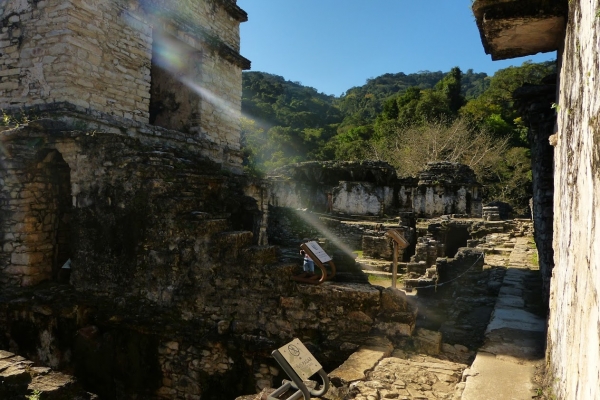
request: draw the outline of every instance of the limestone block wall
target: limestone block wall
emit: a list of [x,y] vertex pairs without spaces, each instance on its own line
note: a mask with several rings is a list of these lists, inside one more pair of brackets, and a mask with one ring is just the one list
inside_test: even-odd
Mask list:
[[[71,219],[72,189],[81,186],[76,183],[72,188],[71,183],[90,178],[90,174],[70,171],[81,171],[86,163],[84,155],[78,155],[79,146],[73,142],[61,141],[52,148],[40,150],[31,147],[29,143],[18,142],[12,143],[4,141],[3,145],[6,150],[0,157],[3,166],[0,176],[3,183],[0,193],[2,217],[0,221],[3,237],[3,246],[0,252],[0,282],[26,286],[36,284],[42,281],[58,278],[58,270],[70,257],[69,242],[70,238],[69,221]],[[10,157],[17,153],[20,157]]]
[[460,186],[456,187],[451,186],[429,185],[420,185],[415,191],[413,202],[414,206],[414,211],[417,215],[431,217],[447,214],[466,214],[476,217],[480,217],[482,212],[482,206],[477,187]]
[[3,72],[2,83],[5,89],[0,96],[0,106],[4,108],[42,103],[68,101],[81,106],[107,112],[119,116],[147,122],[150,92],[150,62],[152,54],[152,30],[147,20],[140,19],[138,14],[129,13],[114,2],[74,0],[70,1],[51,0],[39,2],[26,2],[14,0],[3,0],[2,5],[2,15],[8,18],[8,24],[2,29],[7,38],[0,63]]
[[209,291],[209,295],[197,298],[183,310],[149,303],[122,290],[110,297],[97,297],[87,292],[76,292],[66,287],[48,286],[31,291],[3,291],[0,306],[0,347],[28,357],[39,363],[73,371],[85,387],[103,398],[188,399],[192,400],[224,398],[229,399],[269,385],[279,385],[284,376],[269,353],[296,337],[304,342],[327,370],[331,370],[340,364],[371,335],[386,335],[393,340],[401,339],[412,334],[415,327],[416,310],[401,292],[365,284],[299,285],[289,279],[293,267],[286,265],[270,265],[254,262],[248,257],[245,262],[231,263],[225,269],[215,265],[216,274],[207,274],[195,288],[197,292]]
[[564,399],[587,399],[600,398],[600,387],[597,380],[600,375],[600,245],[600,207],[597,202],[600,197],[600,85],[600,55],[598,51],[598,38],[600,34],[600,24],[597,15],[597,2],[592,0],[569,1],[569,15],[564,46],[560,54],[560,85],[558,101],[557,133],[552,139],[555,144],[554,211],[554,252],[555,264],[551,281],[550,312],[548,335],[547,357],[557,398]]
[[327,211],[327,192],[332,192],[333,211],[353,215],[380,215],[394,206],[395,201],[394,188],[387,186],[380,186],[367,182],[341,182],[333,189],[329,186],[321,185],[311,186],[304,183],[291,180],[271,180],[270,189],[270,205],[299,209],[308,209],[312,211],[323,212]]
[[554,254],[552,246],[553,232],[554,163],[554,149],[549,141],[549,137],[555,133],[556,119],[556,113],[548,105],[556,102],[556,74],[544,79],[544,85],[525,85],[514,93],[521,114],[529,126],[529,139],[531,150],[533,194],[532,203],[532,211],[534,226],[534,237],[539,256],[539,265],[543,281],[543,298],[547,305],[550,291],[550,282],[554,265]]
[[[210,1],[180,0],[176,2],[168,0],[147,0],[144,2],[147,10],[166,10],[171,15],[178,15],[182,19],[193,19],[209,33],[220,38],[229,46],[233,49],[239,52],[240,46],[239,23],[245,21],[247,17],[244,12],[238,9],[232,12],[227,10],[238,8],[234,5],[237,0],[220,0]],[[228,6],[224,3],[232,3]]]
[[[226,246],[232,258],[237,256],[242,246],[253,245],[254,231],[260,240],[262,217],[259,203],[242,192],[242,184],[235,179],[226,180],[218,165],[186,149],[165,147],[163,143],[147,142],[106,131],[109,127],[80,131],[75,128],[85,126],[85,121],[76,119],[69,122],[51,119],[42,119],[25,126],[3,132],[0,177],[3,183],[0,189],[0,230],[3,234],[0,252],[0,282],[15,286],[25,286],[58,278],[58,270],[67,259],[72,258],[72,281],[78,288],[110,294],[126,285],[130,293],[138,293],[152,301],[169,302],[187,280],[179,268],[208,268],[209,259],[219,259]],[[227,214],[231,219],[220,217]]]
[[[34,105],[67,102],[83,108],[134,121],[153,124],[187,133],[190,138],[207,140],[228,151],[204,154],[215,160],[241,166],[239,117],[241,108],[241,70],[249,67],[249,61],[239,55],[239,23],[246,20],[246,14],[230,1],[187,1],[183,2],[90,0],[52,0],[40,1],[0,0],[0,14],[4,18],[0,35],[0,109],[17,109]],[[175,85],[177,89],[165,90]]]
[[[290,180],[271,180],[269,184],[269,204],[278,207],[284,207],[296,209],[302,209],[307,208],[311,209],[319,204],[323,210],[325,210],[324,206],[326,203],[326,195],[324,192],[319,196],[315,189],[298,182]],[[317,202],[318,198],[322,198],[322,202]]]
[[[201,136],[217,143],[222,147],[238,151],[240,150],[240,135],[241,129],[240,124],[242,89],[242,69],[222,59],[219,55],[209,51],[203,53],[201,81],[199,91],[203,99],[201,103],[200,116]],[[241,155],[237,155],[233,163],[241,165],[242,160]]]
[[354,215],[381,215],[388,209],[392,207],[394,200],[394,192],[393,188],[385,186],[379,186],[365,182],[340,182],[339,186],[334,189],[333,194],[333,211]]

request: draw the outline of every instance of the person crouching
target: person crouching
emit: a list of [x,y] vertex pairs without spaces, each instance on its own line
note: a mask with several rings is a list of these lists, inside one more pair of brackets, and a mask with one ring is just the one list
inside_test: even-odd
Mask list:
[[310,257],[304,250],[300,250],[300,253],[303,257],[303,270],[309,275],[313,275],[314,273],[314,262]]

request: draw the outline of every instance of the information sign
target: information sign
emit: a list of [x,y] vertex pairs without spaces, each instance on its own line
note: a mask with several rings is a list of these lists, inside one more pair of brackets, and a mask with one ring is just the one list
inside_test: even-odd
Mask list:
[[316,241],[309,241],[311,242],[306,242],[305,244],[310,251],[318,258],[321,263],[325,263],[332,260],[332,259],[319,245]]
[[385,235],[391,238],[397,243],[398,243],[399,247],[403,249],[407,248],[409,246],[409,242],[405,239],[403,234],[395,229],[391,229],[387,231]]
[[278,349],[280,353],[302,380],[309,380],[307,379],[323,368],[319,363],[299,339],[295,338],[293,341]]

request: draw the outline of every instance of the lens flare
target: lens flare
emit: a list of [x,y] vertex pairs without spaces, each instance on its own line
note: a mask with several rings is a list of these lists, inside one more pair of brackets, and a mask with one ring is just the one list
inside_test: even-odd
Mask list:
[[335,246],[343,251],[347,255],[351,257],[355,258],[356,255],[350,247],[339,238],[328,228],[320,221],[317,215],[300,210],[294,210],[295,214],[301,219],[305,222],[310,225],[317,230],[328,240]]

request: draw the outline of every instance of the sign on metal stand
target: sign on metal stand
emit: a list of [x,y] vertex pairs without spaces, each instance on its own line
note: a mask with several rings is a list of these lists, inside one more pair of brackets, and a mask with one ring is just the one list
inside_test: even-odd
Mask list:
[[[268,396],[267,400],[278,400],[278,397],[292,389],[298,390],[287,400],[295,400],[304,397],[304,400],[310,400],[311,396],[318,397],[323,395],[329,390],[329,379],[327,375],[320,364],[300,340],[296,338],[291,342],[278,349],[273,351],[272,355],[292,381],[284,380],[282,386]],[[316,388],[311,390],[306,386],[305,381],[309,379],[313,374],[317,374],[323,379],[319,389]]]
[[[298,282],[313,284],[317,285],[327,280],[331,280],[335,276],[336,272],[335,264],[332,259],[320,246],[316,241],[310,241],[305,243],[301,244],[300,248],[305,251],[314,262],[316,266],[320,269],[321,275],[306,276],[306,273],[292,277],[292,279]],[[327,272],[326,264],[330,267],[330,273]]]
[[408,247],[409,243],[404,237],[403,233],[395,229],[391,229],[386,232],[385,236],[391,238],[393,241],[393,259],[392,282],[392,287],[396,289],[397,281],[397,276],[398,254],[398,249],[400,248],[404,249]]

